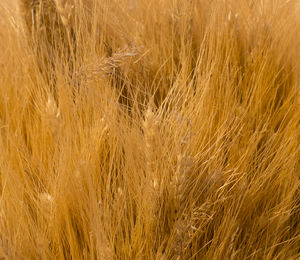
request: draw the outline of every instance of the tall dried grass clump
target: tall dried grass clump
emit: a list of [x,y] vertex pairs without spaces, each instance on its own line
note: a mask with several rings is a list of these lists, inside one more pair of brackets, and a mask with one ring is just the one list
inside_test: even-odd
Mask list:
[[300,26],[298,1],[270,0],[256,1],[238,0],[234,1],[124,0],[117,1],[45,0],[1,0],[0,8],[0,259],[300,259],[300,117],[299,60]]

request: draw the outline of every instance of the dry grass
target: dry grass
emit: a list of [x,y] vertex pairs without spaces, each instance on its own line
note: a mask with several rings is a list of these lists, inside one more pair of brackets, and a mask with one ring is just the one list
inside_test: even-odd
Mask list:
[[100,1],[19,0],[17,9],[7,0],[0,2],[0,177],[0,259],[272,259],[300,259],[300,116],[299,61],[300,25],[298,1],[268,0],[259,1],[237,0],[220,1],[140,0]]

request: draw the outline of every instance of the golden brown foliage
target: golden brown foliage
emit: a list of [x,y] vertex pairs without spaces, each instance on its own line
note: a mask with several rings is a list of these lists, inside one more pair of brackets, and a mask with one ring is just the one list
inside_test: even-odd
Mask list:
[[300,26],[298,1],[270,0],[257,1],[239,0],[218,1],[144,0],[89,0],[18,0],[17,7],[7,0],[1,0],[0,7],[0,254],[0,259],[256,259],[298,259],[300,255],[300,67],[299,60]]

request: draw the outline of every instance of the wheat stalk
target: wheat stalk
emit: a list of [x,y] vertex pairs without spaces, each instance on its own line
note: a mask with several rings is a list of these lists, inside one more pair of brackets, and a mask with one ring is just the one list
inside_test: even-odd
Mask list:
[[157,180],[155,165],[156,167],[156,156],[155,151],[156,141],[159,133],[158,132],[158,121],[153,111],[154,109],[154,103],[152,98],[148,106],[147,110],[145,114],[145,119],[143,125],[144,132],[145,148],[146,170],[146,178],[150,180],[151,184],[150,186],[155,190],[158,188],[158,178]]
[[73,15],[74,5],[73,1],[63,0],[55,0],[56,7],[62,21],[62,22],[65,27],[69,27],[71,22],[72,17]]
[[134,47],[124,47],[126,48],[120,49],[113,53],[111,57],[103,57],[96,61],[87,64],[83,64],[75,73],[75,79],[82,80],[86,82],[89,82],[97,78],[113,77],[116,73],[116,71],[126,65],[126,63],[129,59],[138,55],[140,51],[140,48]]

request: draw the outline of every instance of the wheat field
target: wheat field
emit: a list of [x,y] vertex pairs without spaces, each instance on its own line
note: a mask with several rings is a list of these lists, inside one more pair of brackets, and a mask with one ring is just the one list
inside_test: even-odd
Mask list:
[[300,32],[300,7],[297,1],[269,0],[66,0],[0,0],[0,259],[153,259],[157,260],[214,259],[300,259]]

